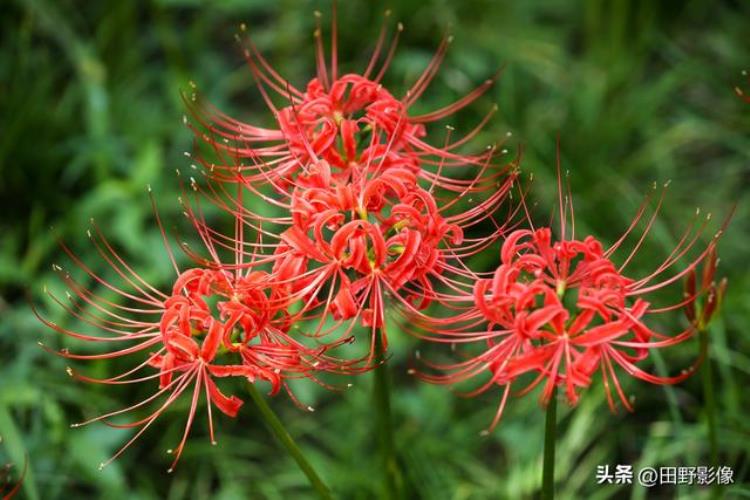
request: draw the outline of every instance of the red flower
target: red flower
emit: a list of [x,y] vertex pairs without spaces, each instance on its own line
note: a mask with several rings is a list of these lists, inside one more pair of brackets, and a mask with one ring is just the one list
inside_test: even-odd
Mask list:
[[[385,31],[381,34],[373,56],[363,74],[338,75],[334,18],[330,73],[317,31],[317,75],[302,93],[276,73],[249,40],[245,54],[267,105],[273,111],[279,129],[263,129],[234,120],[202,102],[186,101],[197,123],[193,126],[200,143],[213,151],[213,161],[202,154],[195,155],[204,167],[208,185],[192,185],[215,205],[228,212],[247,227],[258,230],[269,243],[249,244],[253,252],[266,253],[260,262],[273,262],[273,276],[304,302],[305,319],[320,318],[320,327],[313,335],[320,337],[337,329],[323,326],[330,313],[340,323],[350,321],[341,339],[349,337],[356,322],[371,328],[373,332],[384,325],[386,294],[408,308],[425,309],[434,294],[433,282],[445,283],[470,274],[460,260],[487,247],[505,231],[505,224],[496,222],[493,216],[515,179],[515,164],[496,160],[508,152],[491,146],[481,154],[462,154],[457,151],[479,133],[489,116],[465,137],[452,141],[450,128],[442,148],[424,142],[425,124],[440,120],[474,101],[489,88],[489,81],[454,104],[427,115],[410,116],[410,108],[435,77],[450,41],[444,39],[432,61],[405,96],[398,99],[380,83],[395,50],[395,38],[380,69],[375,70],[384,47]],[[240,201],[232,183],[268,204],[263,210],[249,208]],[[487,220],[496,225],[492,235],[464,239],[464,232]],[[447,175],[451,170],[476,169],[476,176],[457,178]],[[270,90],[286,99],[287,106],[277,107],[271,98]],[[231,237],[216,235],[229,246],[236,246]]]
[[490,371],[490,379],[469,395],[476,395],[498,384],[504,389],[502,400],[490,429],[497,424],[513,384],[526,375],[532,377],[519,394],[524,394],[543,382],[542,401],[546,405],[556,386],[562,386],[571,406],[578,402],[580,389],[588,387],[597,371],[601,375],[610,407],[614,410],[613,388],[625,408],[633,409],[618,380],[617,367],[633,377],[655,384],[673,384],[682,381],[694,371],[695,363],[678,375],[663,377],[650,374],[638,366],[655,349],[676,345],[690,338],[695,332],[694,322],[673,335],[663,334],[648,324],[651,316],[682,308],[689,309],[699,297],[710,291],[714,265],[710,265],[701,290],[691,289],[673,304],[656,307],[650,296],[692,274],[697,266],[710,255],[709,262],[715,262],[715,245],[721,230],[705,248],[693,251],[707,223],[691,224],[667,258],[650,273],[640,278],[630,276],[626,268],[646,238],[656,215],[649,218],[632,251],[624,260],[615,260],[614,255],[644,216],[645,203],[623,237],[607,248],[592,235],[580,240],[566,233],[566,214],[570,213],[572,227],[572,204],[561,199],[560,239],[554,242],[550,228],[520,229],[512,232],[503,243],[498,266],[491,278],[476,278],[472,292],[456,295],[448,303],[470,302],[454,317],[446,319],[422,318],[421,322],[431,333],[426,334],[427,339],[451,343],[484,342],[483,352],[463,362],[451,365],[427,364],[446,373],[436,375],[421,373],[422,378],[431,382],[452,384]]
[[[225,395],[216,384],[216,378],[240,377],[251,383],[262,380],[270,383],[272,396],[283,387],[298,404],[287,383],[289,378],[304,377],[320,383],[314,372],[346,370],[324,352],[333,345],[308,348],[291,334],[294,317],[286,311],[291,301],[286,287],[277,285],[268,273],[242,267],[242,244],[235,251],[235,265],[221,265],[214,241],[210,239],[205,226],[195,224],[213,259],[205,263],[205,267],[179,271],[169,246],[165,244],[177,276],[170,292],[165,293],[152,286],[125,262],[95,226],[95,233],[88,232],[97,251],[120,279],[119,284],[106,280],[82,262],[63,244],[63,248],[77,266],[102,287],[118,295],[121,300],[115,301],[86,288],[58,266],[54,266],[69,289],[66,302],[49,291],[50,297],[70,315],[94,329],[94,333],[65,328],[36,314],[50,328],[75,339],[112,346],[125,342],[129,345],[94,354],[74,354],[65,348],[57,353],[69,359],[106,359],[131,355],[140,356],[140,364],[122,374],[104,379],[94,379],[68,368],[68,374],[84,381],[107,384],[132,384],[159,379],[159,390],[147,399],[129,407],[108,413],[84,422],[102,421],[115,428],[138,428],[136,434],[101,467],[114,460],[153,424],[175,400],[184,394],[190,394],[191,404],[182,439],[176,449],[171,471],[183,451],[200,399],[205,395],[211,441],[214,442],[212,407],[233,418],[243,403],[238,397]],[[153,404],[157,407],[144,418],[125,424],[113,423],[111,418]],[[150,367],[157,368],[157,374],[141,373]]]
[[[475,101],[493,85],[494,79],[487,80],[474,90],[452,104],[427,114],[409,115],[410,109],[428,87],[437,73],[451,40],[445,38],[425,70],[403,97],[396,97],[380,83],[396,50],[398,35],[402,29],[400,23],[380,68],[375,71],[385,47],[385,23],[369,63],[363,73],[338,75],[336,21],[334,15],[330,72],[325,58],[320,28],[316,31],[317,77],[309,81],[304,91],[298,89],[276,72],[248,38],[245,44],[244,55],[267,105],[274,114],[278,127],[268,128],[247,124],[226,115],[193,94],[185,100],[194,122],[190,124],[200,142],[208,146],[216,158],[197,155],[198,159],[216,179],[233,182],[240,181],[257,186],[266,182],[278,187],[290,185],[298,175],[322,160],[328,162],[335,177],[347,177],[352,170],[371,166],[380,172],[393,167],[409,169],[420,178],[450,190],[461,192],[466,182],[445,176],[446,170],[487,165],[499,152],[495,147],[479,154],[462,154],[457,151],[480,132],[496,108],[464,137],[451,141],[449,136],[442,148],[425,143],[426,125],[446,118]],[[272,99],[273,93],[285,100],[287,105],[278,107]]]
[[[455,214],[445,213],[455,205],[449,200],[440,207],[433,193],[420,186],[411,169],[395,167],[371,176],[366,170],[354,169],[347,180],[333,176],[328,162],[320,161],[307,170],[288,197],[288,204],[278,197],[275,202],[289,212],[289,217],[266,220],[230,200],[219,199],[220,186],[204,192],[215,203],[245,221],[257,220],[247,225],[258,228],[269,222],[288,226],[279,236],[279,243],[270,245],[274,253],[263,259],[274,262],[273,273],[278,286],[284,286],[304,303],[303,311],[305,319],[320,318],[319,330],[313,335],[322,336],[336,329],[329,326],[323,331],[324,319],[331,314],[339,323],[350,322],[339,341],[349,337],[356,322],[372,329],[371,347],[375,341],[374,329],[384,327],[386,294],[394,297],[397,304],[425,309],[434,294],[433,283],[451,281],[451,276],[467,274],[459,258],[478,252],[487,246],[503,232],[501,225],[487,238],[464,239],[463,230],[491,216],[492,208],[504,197],[510,185],[506,184],[466,211]],[[261,252],[268,244],[249,245]],[[265,232],[270,240],[277,238],[274,233]]]

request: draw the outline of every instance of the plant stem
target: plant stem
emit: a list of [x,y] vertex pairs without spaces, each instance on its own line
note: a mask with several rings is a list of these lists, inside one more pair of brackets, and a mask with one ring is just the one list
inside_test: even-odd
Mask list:
[[709,356],[709,342],[707,330],[701,330],[699,333],[704,359],[704,363],[702,371],[703,387],[705,403],[705,408],[707,416],[709,445],[710,447],[710,464],[716,467],[718,458],[718,447],[716,427],[716,407],[713,383],[712,365]]
[[556,436],[557,400],[557,388],[555,387],[548,403],[546,412],[545,431],[543,466],[542,488],[541,497],[542,500],[554,500],[554,477],[555,455]]
[[265,423],[278,440],[297,463],[321,499],[330,500],[333,498],[329,489],[321,479],[311,465],[304,456],[302,452],[277,416],[270,407],[263,396],[260,394],[254,384],[250,383],[248,391],[256,406],[260,411],[262,417]]
[[[716,404],[714,390],[712,367],[711,361],[709,355],[709,337],[706,328],[699,330],[700,343],[703,360],[702,372],[703,392],[707,422],[707,431],[709,443],[709,451],[710,465],[715,467],[718,466],[718,441],[716,421]],[[715,498],[720,498],[720,486],[716,482],[712,497]]]
[[380,452],[383,467],[386,492],[386,498],[393,499],[401,498],[401,475],[396,456],[396,452],[391,411],[390,388],[390,380],[388,368],[385,362],[385,354],[382,344],[382,334],[379,328],[376,332],[375,347],[375,357],[378,364],[374,371],[374,389],[373,398],[376,411],[376,420]]

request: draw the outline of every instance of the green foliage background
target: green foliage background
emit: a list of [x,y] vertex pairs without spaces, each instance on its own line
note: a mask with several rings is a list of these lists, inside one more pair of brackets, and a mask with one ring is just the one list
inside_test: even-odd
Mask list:
[[[232,35],[244,21],[259,47],[279,70],[300,86],[313,75],[313,9],[330,12],[328,2],[237,0],[219,3],[194,0],[107,2],[20,0],[4,2],[0,16],[0,379],[0,460],[29,465],[22,495],[31,498],[305,498],[311,495],[304,477],[270,437],[248,402],[237,419],[219,418],[219,446],[211,447],[201,418],[176,473],[167,476],[168,449],[178,441],[187,402],[172,409],[124,456],[100,473],[96,466],[126,441],[128,434],[99,424],[72,430],[68,424],[142,399],[153,387],[116,389],[79,384],[65,375],[66,362],[40,350],[38,339],[60,348],[64,344],[33,317],[26,297],[46,308],[42,287],[57,283],[49,265],[63,261],[55,237],[66,239],[85,261],[103,269],[84,232],[92,216],[144,277],[164,285],[170,276],[144,186],[153,185],[163,218],[173,225],[179,218],[174,168],[187,168],[192,136],[182,124],[183,107],[179,95],[192,79],[222,109],[249,122],[269,120]],[[536,175],[532,194],[542,208],[554,202],[555,139],[561,137],[563,168],[570,170],[579,230],[612,242],[629,222],[650,184],[673,180],[649,249],[638,258],[642,270],[665,255],[698,206],[722,215],[738,200],[738,211],[721,245],[720,273],[731,280],[722,315],[711,327],[715,390],[719,406],[721,464],[734,467],[737,484],[725,491],[727,498],[749,497],[750,335],[749,206],[744,199],[750,182],[750,106],[737,99],[733,86],[750,87],[741,70],[750,66],[750,4],[745,2],[679,1],[554,1],[544,2],[405,0],[387,4],[360,0],[341,2],[342,60],[350,70],[364,67],[387,6],[406,27],[387,84],[402,91],[419,75],[446,31],[456,35],[447,60],[419,107],[432,110],[462,95],[505,63],[502,81],[485,97],[450,123],[466,131],[495,102],[501,110],[477,143],[480,148],[513,132],[513,148],[524,145],[523,169]],[[499,393],[464,401],[442,387],[420,385],[406,375],[416,342],[392,331],[397,440],[410,491],[416,499],[530,498],[538,491],[544,418],[534,395],[510,403],[500,426],[490,437],[479,437],[494,411]],[[595,485],[596,464],[707,465],[708,454],[700,376],[665,389],[628,380],[625,390],[637,396],[635,414],[610,414],[597,382],[574,411],[563,408],[557,473],[560,498],[705,498],[709,492],[694,486],[655,489]],[[300,395],[318,409],[314,414],[303,414],[283,396],[270,402],[340,498],[373,498],[380,492],[369,375],[341,395],[302,386]],[[695,341],[670,352],[650,369],[661,374],[686,366],[698,351]],[[120,361],[76,365],[99,377],[133,365]],[[490,254],[474,262],[479,268],[492,266]]]

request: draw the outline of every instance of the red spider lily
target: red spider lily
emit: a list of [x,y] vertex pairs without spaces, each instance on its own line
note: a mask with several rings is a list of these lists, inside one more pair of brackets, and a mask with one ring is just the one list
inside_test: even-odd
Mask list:
[[[179,459],[190,431],[201,395],[205,394],[211,443],[215,443],[213,426],[212,407],[233,418],[243,403],[238,397],[225,395],[217,386],[215,378],[240,377],[251,383],[261,380],[271,383],[271,396],[283,387],[298,404],[286,381],[292,378],[307,378],[325,385],[317,379],[315,372],[342,370],[325,352],[330,346],[307,347],[290,334],[294,319],[287,309],[290,300],[285,287],[277,285],[268,273],[256,270],[243,270],[234,265],[225,267],[213,246],[208,249],[214,259],[203,268],[179,269],[158,216],[157,220],[176,278],[170,291],[165,293],[150,284],[127,264],[95,225],[89,236],[96,250],[119,279],[115,282],[106,279],[85,264],[62,243],[63,248],[77,267],[102,288],[119,296],[120,300],[109,299],[105,294],[92,291],[59,266],[53,266],[69,289],[66,301],[47,291],[52,300],[81,323],[93,327],[94,332],[65,328],[35,313],[50,328],[74,339],[107,345],[130,344],[94,354],[75,354],[66,349],[56,352],[65,358],[80,360],[108,359],[131,355],[140,356],[140,364],[122,374],[102,379],[91,378],[68,368],[68,374],[82,381],[114,385],[149,382],[158,378],[160,388],[155,394],[132,406],[96,417],[74,427],[100,420],[114,428],[138,428],[136,434],[101,467],[115,459],[136,440],[183,394],[190,394],[191,404],[182,439],[176,449],[171,471]],[[111,422],[115,417],[152,404],[157,408],[140,420],[123,424]],[[156,368],[158,373],[148,373],[149,368]]]
[[[425,70],[403,97],[397,98],[380,83],[394,55],[402,25],[398,25],[390,47],[386,48],[386,24],[384,24],[369,62],[362,74],[338,74],[336,10],[334,6],[330,63],[326,61],[320,26],[315,32],[317,76],[308,83],[304,91],[298,89],[275,71],[249,38],[245,41],[244,55],[267,105],[274,115],[277,128],[267,128],[244,123],[226,115],[193,94],[185,101],[194,121],[190,125],[199,140],[214,151],[215,162],[197,154],[197,158],[216,178],[232,182],[238,180],[238,163],[240,180],[256,185],[269,183],[277,187],[287,186],[297,175],[322,160],[328,162],[336,176],[348,176],[351,171],[369,165],[380,171],[393,167],[408,168],[423,180],[455,192],[463,191],[467,181],[444,176],[444,170],[486,165],[500,153],[493,147],[480,154],[462,154],[457,151],[478,134],[487,123],[495,108],[466,136],[437,147],[425,142],[426,125],[446,118],[475,101],[493,85],[494,79],[488,80],[459,100],[438,110],[420,115],[409,115],[410,109],[433,81],[445,56],[452,37],[445,38]],[[285,106],[277,106],[271,97],[274,92],[286,102]],[[381,58],[383,63],[376,69]]]
[[[496,223],[497,229],[488,237],[464,238],[464,231],[481,221],[495,218],[484,210],[496,205],[507,194],[510,184],[501,184],[485,201],[457,214],[450,213],[455,202],[439,204],[432,192],[421,187],[411,169],[394,167],[372,177],[359,170],[353,171],[349,180],[334,176],[328,163],[322,159],[300,177],[288,200],[277,198],[273,201],[291,215],[284,217],[266,218],[250,211],[219,183],[209,182],[206,188],[193,184],[194,189],[203,191],[204,196],[248,226],[259,230],[262,235],[279,242],[270,244],[248,243],[246,252],[255,254],[269,248],[274,251],[249,266],[273,262],[273,274],[279,286],[285,286],[304,303],[305,319],[320,318],[318,330],[312,335],[320,337],[337,329],[340,323],[350,321],[340,341],[350,337],[352,329],[358,322],[374,331],[384,326],[386,294],[396,298],[396,302],[424,310],[434,293],[433,282],[447,283],[468,273],[461,262],[461,258],[480,251],[490,245],[506,228]],[[235,239],[205,228],[208,242],[230,248],[237,246]],[[262,229],[264,222],[287,227],[280,234]],[[338,322],[332,327],[323,330],[325,320],[331,316]],[[202,225],[194,211],[187,210],[195,225]],[[374,353],[375,334],[372,334],[370,354]]]
[[[705,247],[698,247],[698,241],[706,229],[708,218],[699,223],[697,215],[668,256],[649,273],[637,279],[625,270],[647,237],[662,203],[663,194],[650,218],[645,216],[648,197],[623,235],[607,248],[593,236],[577,240],[571,199],[560,194],[560,238],[554,242],[550,228],[533,228],[514,230],[504,241],[500,254],[500,264],[491,278],[476,278],[471,290],[446,299],[450,304],[467,303],[453,318],[430,318],[422,314],[419,321],[428,332],[419,334],[430,340],[454,344],[480,342],[485,346],[482,353],[459,363],[447,365],[426,362],[431,367],[441,370],[442,374],[418,373],[420,377],[430,382],[452,384],[489,372],[490,379],[468,394],[472,397],[497,385],[503,387],[503,395],[490,430],[499,422],[512,385],[525,375],[532,374],[532,379],[518,394],[525,394],[543,382],[541,401],[546,405],[557,386],[563,387],[570,405],[578,404],[580,390],[589,386],[595,373],[601,374],[610,407],[615,410],[613,388],[625,408],[632,411],[632,406],[619,381],[616,366],[636,378],[655,384],[676,384],[692,374],[700,359],[676,376],[656,376],[645,371],[637,365],[649,356],[651,350],[676,345],[689,339],[695,332],[695,321],[679,332],[668,336],[650,325],[652,316],[679,309],[690,310],[697,298],[710,293],[715,261],[715,246],[724,226]],[[655,307],[650,296],[689,276],[707,257],[709,262],[702,288],[689,285],[688,292],[675,303]],[[616,253],[643,219],[646,227],[625,259],[614,258]],[[568,217],[572,232],[567,235]]]
[[[355,322],[376,329],[384,325],[385,294],[424,309],[434,292],[432,281],[447,283],[468,273],[460,259],[486,248],[505,231],[505,224],[496,223],[494,213],[509,191],[515,176],[515,162],[497,163],[498,147],[491,147],[481,154],[463,155],[456,151],[476,136],[489,119],[489,115],[468,135],[452,142],[450,128],[442,148],[424,142],[425,124],[444,118],[475,100],[490,87],[490,81],[449,107],[421,116],[410,116],[408,111],[436,75],[450,40],[444,40],[427,69],[403,98],[397,99],[380,83],[396,48],[395,38],[379,71],[374,71],[384,49],[385,26],[364,74],[338,76],[335,8],[329,73],[319,29],[316,33],[318,74],[301,93],[273,70],[249,40],[245,54],[260,91],[278,123],[278,130],[255,127],[230,118],[202,102],[187,99],[198,140],[213,150],[215,161],[210,161],[199,153],[194,155],[205,168],[207,187],[190,183],[214,204],[273,242],[248,243],[248,254],[272,250],[261,262],[274,262],[273,275],[305,302],[306,319],[321,318],[316,338],[336,328],[322,329],[330,312],[337,321],[352,320],[343,337],[348,337]],[[280,213],[273,216],[248,207],[238,197],[242,193],[226,186],[236,184]],[[463,238],[464,232],[489,219],[497,230],[484,238]],[[238,247],[232,238],[207,229],[206,236],[220,246]],[[451,178],[444,173],[454,167],[473,168],[478,174],[470,178]],[[269,89],[287,99],[287,106],[279,108],[273,103]]]
[[[361,315],[365,325],[382,328],[384,314],[382,300],[375,291],[399,292],[408,282],[421,283],[421,292],[406,291],[411,300],[427,302],[432,287],[428,279],[431,274],[440,274],[446,266],[446,259],[439,246],[445,240],[457,245],[464,237],[459,226],[442,217],[431,195],[417,186],[410,172],[391,170],[361,185],[351,183],[319,188],[307,188],[294,193],[292,200],[293,225],[280,236],[286,245],[278,248],[275,255],[282,257],[279,272],[296,260],[317,264],[314,268],[308,265],[310,276],[306,289],[313,296],[317,296],[323,284],[328,283],[333,291],[336,278],[341,281],[330,306],[335,318],[348,319]],[[369,304],[363,311],[362,307],[369,295]]]

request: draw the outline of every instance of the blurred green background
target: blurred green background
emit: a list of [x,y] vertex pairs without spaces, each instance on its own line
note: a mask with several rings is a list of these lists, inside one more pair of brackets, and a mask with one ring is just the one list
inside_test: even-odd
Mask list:
[[[313,75],[312,34],[315,8],[329,16],[329,2],[237,0],[223,3],[180,0],[143,2],[17,0],[3,3],[0,24],[0,405],[0,462],[29,463],[22,498],[307,498],[311,495],[304,477],[268,434],[248,402],[236,420],[219,417],[219,446],[209,446],[204,418],[199,419],[177,472],[167,475],[169,449],[178,441],[187,401],[169,411],[121,458],[101,472],[96,467],[126,441],[129,434],[97,424],[74,430],[68,424],[143,399],[154,387],[117,388],[80,385],[65,375],[66,362],[40,350],[37,339],[61,348],[63,342],[34,319],[26,298],[48,306],[41,287],[57,283],[50,264],[65,261],[54,237],[59,234],[95,269],[105,269],[84,235],[90,217],[95,217],[134,266],[157,285],[170,278],[144,186],[153,185],[163,218],[173,224],[179,217],[174,169],[187,167],[192,134],[182,125],[183,108],[179,95],[192,79],[222,110],[250,122],[269,120],[233,36],[242,21],[274,66],[300,87]],[[476,145],[482,147],[512,131],[513,147],[525,146],[523,168],[537,176],[533,195],[543,208],[554,202],[555,137],[560,134],[563,167],[570,170],[579,230],[612,242],[629,223],[643,194],[656,182],[673,181],[649,251],[632,267],[635,273],[666,253],[698,206],[722,215],[737,200],[739,209],[721,245],[720,273],[731,280],[721,317],[711,326],[711,350],[720,429],[720,463],[734,468],[736,484],[725,491],[727,498],[750,497],[750,397],[750,269],[750,208],[744,199],[750,183],[750,106],[737,99],[732,87],[750,88],[741,71],[750,66],[750,3],[736,1],[608,1],[495,2],[490,0],[369,2],[341,1],[341,58],[346,69],[363,69],[387,7],[406,29],[386,82],[398,95],[420,74],[446,31],[456,35],[443,68],[419,107],[433,110],[465,93],[504,64],[508,65],[498,86],[450,123],[466,131],[495,102],[501,110]],[[472,401],[458,398],[445,388],[418,384],[406,374],[416,342],[392,331],[395,418],[400,456],[414,499],[532,498],[539,487],[544,416],[534,395],[510,402],[501,424],[490,437],[479,437],[495,410],[499,394],[492,391]],[[665,389],[627,379],[625,389],[637,397],[635,414],[611,414],[597,382],[574,411],[563,408],[557,470],[560,498],[708,498],[708,491],[695,486],[655,488],[595,484],[596,465],[672,466],[709,464],[700,376]],[[317,408],[316,414],[303,414],[282,395],[270,402],[340,498],[374,498],[380,492],[369,375],[341,395],[303,386],[300,395]],[[672,374],[671,363],[683,368],[697,353],[697,342],[689,342],[649,369]],[[94,376],[120,373],[132,360],[75,364]],[[51,310],[52,319],[70,325],[59,311]],[[489,269],[487,256],[475,264]]]

